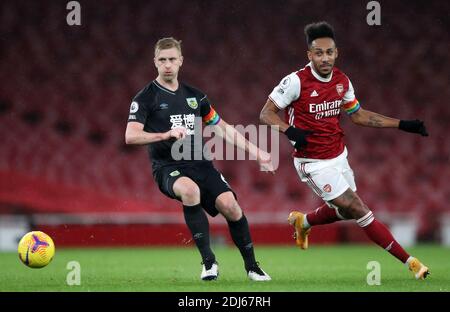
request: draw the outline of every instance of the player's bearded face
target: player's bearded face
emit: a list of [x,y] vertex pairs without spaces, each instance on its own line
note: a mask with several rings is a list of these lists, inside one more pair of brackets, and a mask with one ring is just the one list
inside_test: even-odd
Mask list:
[[329,38],[318,38],[312,42],[311,46],[307,52],[309,60],[312,62],[315,70],[320,76],[327,77],[331,73],[338,55],[338,51],[336,47],[333,39]]
[[183,58],[178,49],[174,48],[169,48],[171,49],[166,49],[158,51],[154,58],[156,68],[157,68],[159,76],[166,82],[170,82],[177,79],[178,73],[183,61]]

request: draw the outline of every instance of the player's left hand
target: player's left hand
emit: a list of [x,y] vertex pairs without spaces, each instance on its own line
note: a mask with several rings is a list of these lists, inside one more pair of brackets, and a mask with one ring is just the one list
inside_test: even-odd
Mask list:
[[419,120],[415,119],[417,120],[400,120],[399,127],[399,129],[408,132],[413,133],[417,133],[423,136],[428,136],[428,133],[425,126],[423,121]]
[[275,174],[275,169],[272,162],[271,155],[265,151],[259,150],[258,153],[257,160],[260,166],[260,170],[262,171],[269,172],[273,174]]

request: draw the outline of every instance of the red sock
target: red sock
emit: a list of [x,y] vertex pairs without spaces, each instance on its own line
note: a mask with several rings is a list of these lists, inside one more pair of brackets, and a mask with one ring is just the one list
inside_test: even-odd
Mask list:
[[398,243],[384,224],[381,223],[374,219],[372,212],[370,212],[363,217],[357,220],[357,222],[362,228],[370,239],[378,245],[390,253],[399,260],[403,263],[405,263],[409,257],[409,255]]
[[327,224],[342,220],[337,216],[336,210],[334,208],[330,208],[327,204],[324,204],[318,208],[314,211],[307,214],[306,217],[307,221],[311,226],[316,225]]

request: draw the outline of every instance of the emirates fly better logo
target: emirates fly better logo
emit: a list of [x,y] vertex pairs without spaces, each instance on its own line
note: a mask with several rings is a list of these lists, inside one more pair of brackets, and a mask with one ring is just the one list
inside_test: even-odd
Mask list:
[[[309,104],[309,112],[311,113],[315,113],[315,119],[317,120],[328,117],[336,116],[340,114],[340,107],[342,103],[342,100],[337,99],[339,100],[329,101],[330,102],[325,101],[321,103],[316,104],[314,103]],[[336,89],[338,89],[337,87],[336,85]]]

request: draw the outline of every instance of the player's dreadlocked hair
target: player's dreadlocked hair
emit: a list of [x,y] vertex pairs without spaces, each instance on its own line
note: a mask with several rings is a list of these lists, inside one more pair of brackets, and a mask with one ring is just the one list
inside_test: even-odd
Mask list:
[[304,30],[308,47],[310,47],[313,41],[318,38],[322,38],[326,37],[331,38],[335,41],[334,29],[331,25],[324,21],[321,22],[309,24],[305,26]]
[[179,50],[179,51],[181,55],[181,40],[176,40],[175,38],[171,37],[166,37],[168,38],[163,38],[157,41],[157,42],[155,45],[155,55],[161,50],[173,48],[174,47]]

